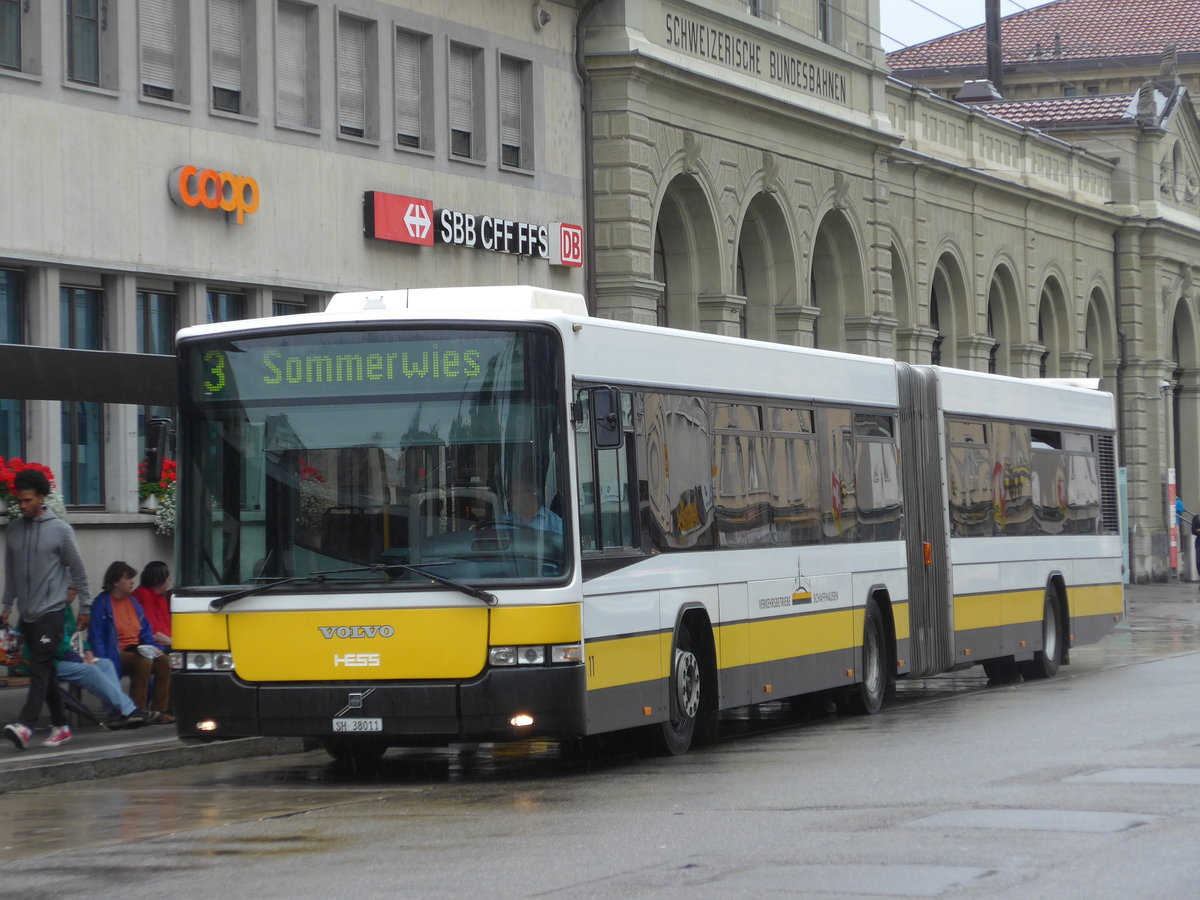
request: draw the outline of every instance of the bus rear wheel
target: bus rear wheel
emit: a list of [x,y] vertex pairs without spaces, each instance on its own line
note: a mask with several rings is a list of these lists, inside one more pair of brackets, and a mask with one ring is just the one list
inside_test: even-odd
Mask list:
[[851,710],[859,714],[873,715],[881,711],[894,675],[889,670],[886,631],[882,614],[875,602],[871,601],[867,606],[864,621],[863,643],[861,650],[861,667],[862,681],[850,689],[849,699]]
[[1021,673],[1026,680],[1051,678],[1057,674],[1063,657],[1064,633],[1058,607],[1056,594],[1053,588],[1048,588],[1045,595],[1042,630],[1043,634],[1043,648],[1035,653],[1034,659],[1020,663]]
[[692,745],[702,704],[702,669],[700,661],[695,652],[692,635],[686,626],[681,626],[675,641],[672,669],[669,682],[669,716],[659,726],[656,743],[659,750],[668,755],[681,755],[687,752]]

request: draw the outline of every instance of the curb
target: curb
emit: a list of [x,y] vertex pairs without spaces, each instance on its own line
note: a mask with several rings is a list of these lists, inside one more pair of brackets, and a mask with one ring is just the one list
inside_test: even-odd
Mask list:
[[178,742],[141,749],[127,746],[95,751],[78,757],[46,764],[33,764],[24,768],[15,768],[0,775],[0,793],[38,788],[58,784],[111,777],[142,772],[254,757],[281,755],[305,752],[300,738],[265,737],[236,739],[196,745],[186,745]]

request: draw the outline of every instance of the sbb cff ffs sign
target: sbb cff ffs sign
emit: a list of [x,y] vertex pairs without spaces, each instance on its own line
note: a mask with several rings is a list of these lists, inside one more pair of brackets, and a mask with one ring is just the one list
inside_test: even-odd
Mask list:
[[211,210],[219,210],[236,215],[237,224],[244,224],[245,216],[256,212],[259,207],[259,189],[257,181],[252,177],[217,171],[213,169],[201,169],[191,164],[174,168],[169,180],[169,189],[172,199],[180,205],[193,208],[199,206]]
[[581,267],[583,263],[583,230],[581,226],[566,223],[540,224],[513,220],[501,216],[483,215],[445,208],[434,209],[432,201],[401,195],[370,191],[364,193],[364,229],[366,236],[374,239],[426,246],[442,244],[546,259],[552,265]]

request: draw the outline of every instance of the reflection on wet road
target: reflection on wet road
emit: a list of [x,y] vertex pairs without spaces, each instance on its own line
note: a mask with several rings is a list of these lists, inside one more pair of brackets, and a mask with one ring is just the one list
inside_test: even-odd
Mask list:
[[[315,841],[328,850],[328,840],[300,832],[287,838],[238,836],[235,842],[221,826],[258,822],[343,807],[346,815],[388,815],[383,800],[439,798],[429,815],[447,815],[444,804],[491,802],[502,793],[507,803],[519,803],[518,794],[509,797],[505,783],[533,779],[544,788],[581,774],[616,770],[635,774],[645,764],[636,738],[608,739],[586,752],[548,742],[390,751],[377,768],[367,773],[347,773],[319,753],[218,763],[0,794],[0,844],[6,864],[61,851],[115,847],[173,834],[199,831],[184,852],[199,860],[252,855],[259,857],[311,853]],[[1200,651],[1200,594],[1192,602],[1148,603],[1134,608],[1132,619],[1102,644],[1071,650],[1071,664],[1058,678],[1083,678],[1107,670]],[[840,717],[831,703],[819,699],[777,702],[723,716],[722,742],[739,742],[738,750],[772,749],[767,735],[788,729],[803,737],[806,730],[827,728]],[[989,687],[980,667],[899,684],[893,710],[933,717],[938,704],[972,692],[1021,690],[1021,685]],[[441,796],[445,785],[470,785],[470,798]],[[178,866],[182,855],[176,851],[171,858]]]

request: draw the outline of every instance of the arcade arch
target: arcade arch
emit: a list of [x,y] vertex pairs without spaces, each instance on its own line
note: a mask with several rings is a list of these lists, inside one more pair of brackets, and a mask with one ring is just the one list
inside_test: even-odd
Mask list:
[[738,238],[735,258],[734,293],[745,298],[746,304],[742,332],[743,336],[768,341],[776,341],[778,332],[775,314],[777,307],[797,305],[797,291],[795,255],[791,235],[783,210],[770,193],[757,193],[747,207]]
[[857,349],[847,340],[846,318],[864,316],[866,294],[858,239],[848,218],[840,210],[834,209],[825,215],[817,229],[813,245],[810,275],[810,303],[818,309],[818,316],[813,325],[813,345],[818,348],[852,352]]
[[697,330],[699,326],[698,301],[702,293],[719,291],[722,282],[720,245],[711,205],[699,181],[692,175],[680,174],[670,181],[658,205],[658,218],[654,228],[654,277],[662,286],[658,300],[658,324],[682,329]]

